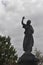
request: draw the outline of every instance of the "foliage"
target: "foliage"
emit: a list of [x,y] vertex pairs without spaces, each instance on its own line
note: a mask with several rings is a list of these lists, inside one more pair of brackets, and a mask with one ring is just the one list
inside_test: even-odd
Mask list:
[[15,65],[17,60],[17,55],[15,50],[13,46],[11,44],[9,35],[8,37],[2,36],[4,37],[0,36],[0,65]]
[[41,50],[38,51],[36,47],[35,51],[35,55],[39,60],[39,65],[42,65],[43,63],[43,56],[40,51]]

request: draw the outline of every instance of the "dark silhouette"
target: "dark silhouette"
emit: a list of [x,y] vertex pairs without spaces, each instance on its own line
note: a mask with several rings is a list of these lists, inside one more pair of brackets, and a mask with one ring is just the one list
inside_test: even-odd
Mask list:
[[25,30],[24,35],[25,33],[25,36],[23,42],[23,50],[25,51],[21,57],[20,57],[18,61],[18,65],[38,65],[39,59],[36,58],[35,55],[34,55],[31,53],[34,42],[33,35],[34,31],[32,25],[31,24],[31,20],[28,20],[26,25],[25,23],[24,25],[23,21],[25,18],[24,16],[22,19],[22,23],[23,27]]
[[23,22],[25,18],[24,16],[22,19],[22,23],[23,27],[25,30],[24,35],[25,33],[25,36],[23,42],[23,49],[24,51],[28,51],[31,52],[32,51],[32,47],[34,43],[33,36],[34,31],[32,25],[31,24],[31,20],[29,20],[28,19],[27,24],[24,24]]
[[19,59],[18,61],[18,65],[38,65],[39,59],[38,59],[31,53],[26,53],[28,54],[24,53]]

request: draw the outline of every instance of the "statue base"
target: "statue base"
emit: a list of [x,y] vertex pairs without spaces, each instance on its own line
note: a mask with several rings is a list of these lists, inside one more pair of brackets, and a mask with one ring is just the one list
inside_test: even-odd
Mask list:
[[38,65],[39,60],[31,53],[29,52],[25,52],[19,59],[18,61],[18,65]]

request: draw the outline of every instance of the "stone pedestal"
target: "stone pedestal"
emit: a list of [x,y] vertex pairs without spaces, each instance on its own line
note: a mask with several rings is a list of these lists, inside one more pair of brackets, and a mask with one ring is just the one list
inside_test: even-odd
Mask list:
[[25,53],[20,57],[18,61],[18,65],[38,65],[39,60],[31,53],[25,52],[27,53]]

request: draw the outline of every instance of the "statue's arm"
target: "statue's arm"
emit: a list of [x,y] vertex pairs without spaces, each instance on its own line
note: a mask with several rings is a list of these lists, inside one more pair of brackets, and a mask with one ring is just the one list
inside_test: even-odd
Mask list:
[[23,22],[25,18],[26,17],[23,17],[21,22],[23,26],[24,29],[26,26],[27,25],[23,23],[25,22]]

